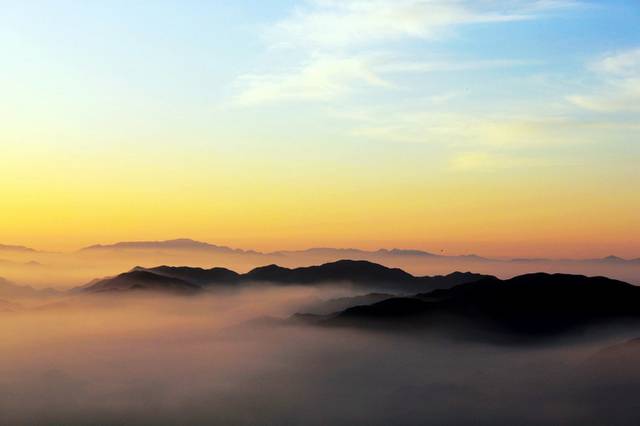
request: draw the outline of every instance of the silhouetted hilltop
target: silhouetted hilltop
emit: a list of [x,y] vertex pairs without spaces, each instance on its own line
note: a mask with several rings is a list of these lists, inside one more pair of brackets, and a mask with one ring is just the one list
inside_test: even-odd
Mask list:
[[366,261],[341,260],[317,266],[302,267],[291,269],[272,265],[256,268],[244,275],[243,279],[255,281],[265,281],[283,283],[300,283],[305,284],[323,282],[338,282],[342,281],[378,283],[401,283],[412,282],[417,278],[399,268],[390,268],[374,263]]
[[124,291],[139,290],[163,292],[182,294],[193,293],[201,289],[200,286],[178,278],[169,277],[142,270],[134,270],[132,271],[123,273],[115,277],[99,280],[83,288],[82,291],[93,293]]
[[608,320],[629,318],[640,319],[640,288],[623,282],[602,277],[589,277],[578,275],[534,273],[503,280],[492,277],[446,289],[419,294],[411,298],[394,298],[370,305],[353,307],[338,313],[325,323],[365,326],[410,324],[414,326],[437,327],[445,324],[441,319],[448,318],[450,324],[462,319],[465,327],[491,329],[530,335],[558,333]]
[[147,268],[137,267],[133,270],[142,270],[163,276],[181,279],[197,285],[204,286],[215,284],[226,284],[237,283],[241,275],[234,271],[225,268],[217,267],[208,269],[193,267],[179,266],[181,267],[167,266],[162,266]]
[[454,273],[444,276],[426,277],[417,277],[397,268],[389,268],[372,262],[360,260],[340,260],[317,266],[302,267],[290,269],[272,265],[256,268],[241,276],[241,281],[269,282],[283,284],[311,284],[348,282],[356,286],[374,289],[394,290],[400,292],[413,292],[421,288],[430,289],[449,288],[459,284],[477,281],[491,276],[471,273]]
[[104,288],[128,289],[132,286],[126,283],[142,281],[145,288],[153,288],[152,283],[157,281],[159,290],[170,280],[185,283],[196,289],[212,287],[218,285],[239,285],[265,283],[280,285],[296,285],[349,284],[362,289],[373,290],[383,289],[403,293],[412,293],[442,288],[448,288],[463,283],[474,282],[491,276],[459,272],[444,276],[426,277],[416,277],[400,269],[387,267],[367,261],[340,260],[322,265],[290,269],[274,265],[269,265],[256,268],[245,274],[240,274],[225,268],[204,269],[200,268],[162,266],[151,268],[136,267],[132,271],[121,274],[117,277],[100,280],[75,289],[85,291],[100,291]]
[[460,272],[456,271],[446,275],[441,275],[426,277],[420,277],[419,280],[427,282],[430,289],[447,289],[462,284],[477,282],[482,279],[491,278],[494,276],[469,272]]

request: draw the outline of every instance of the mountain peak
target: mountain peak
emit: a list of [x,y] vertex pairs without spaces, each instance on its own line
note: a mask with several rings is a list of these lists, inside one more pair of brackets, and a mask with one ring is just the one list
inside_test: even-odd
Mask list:
[[396,256],[438,256],[432,253],[420,250],[414,249],[401,249],[397,248],[387,249],[382,248],[382,249],[377,250],[377,253],[382,254]]
[[128,271],[113,277],[95,281],[89,285],[81,287],[83,292],[98,293],[132,290],[137,290],[156,291],[183,294],[192,293],[201,290],[199,286],[181,279],[158,274],[142,269]]

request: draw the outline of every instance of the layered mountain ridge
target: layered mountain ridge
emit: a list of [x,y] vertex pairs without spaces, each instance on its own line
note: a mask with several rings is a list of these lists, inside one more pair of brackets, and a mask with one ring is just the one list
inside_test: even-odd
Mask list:
[[160,266],[151,268],[136,267],[129,271],[116,276],[95,281],[78,289],[84,292],[95,292],[133,290],[181,291],[190,292],[209,288],[234,287],[250,283],[268,283],[280,285],[322,285],[344,283],[360,288],[374,290],[378,289],[391,290],[402,293],[406,292],[427,291],[452,287],[456,285],[480,280],[491,276],[466,272],[456,272],[443,276],[414,276],[398,268],[389,268],[372,262],[357,260],[342,260],[315,266],[292,268],[285,268],[274,264],[255,268],[243,275],[228,269],[219,267],[208,269],[189,267]]
[[422,329],[458,329],[476,336],[494,332],[517,335],[538,336],[563,333],[613,321],[636,323],[640,321],[640,288],[624,282],[603,277],[588,277],[580,275],[534,273],[515,277],[507,280],[489,277],[445,289],[440,289],[411,296],[387,298],[376,303],[354,306],[327,316],[305,316],[306,320],[322,325],[411,330]]

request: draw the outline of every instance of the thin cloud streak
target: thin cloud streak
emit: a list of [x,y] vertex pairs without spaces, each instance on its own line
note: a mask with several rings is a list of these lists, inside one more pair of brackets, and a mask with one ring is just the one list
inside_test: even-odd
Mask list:
[[391,87],[390,83],[381,78],[371,67],[366,58],[350,57],[340,57],[321,55],[315,55],[310,61],[288,72],[269,74],[249,74],[241,76],[236,83],[243,88],[235,98],[234,103],[239,106],[253,106],[271,102],[312,100],[317,101],[328,101],[347,94],[355,90],[358,86],[373,87]]
[[640,48],[636,48],[607,55],[591,65],[591,69],[597,73],[601,86],[587,93],[570,95],[567,100],[578,107],[584,109],[602,113],[617,112],[640,112]]
[[435,41],[449,36],[456,27],[473,24],[494,24],[515,21],[536,19],[549,11],[576,5],[574,1],[519,1],[500,6],[486,2],[422,0],[352,0],[348,1],[312,0],[294,10],[289,16],[273,25],[265,34],[266,46],[271,49],[291,49],[300,51],[304,59],[288,69],[264,73],[249,73],[239,76],[236,81],[237,92],[232,103],[236,106],[252,106],[289,101],[329,101],[357,92],[357,87],[376,88],[390,88],[396,86],[380,75],[386,73],[456,71],[522,66],[531,62],[512,59],[441,61],[407,60],[385,54],[385,44],[415,39]]
[[341,49],[373,43],[398,40],[407,38],[428,39],[437,39],[447,36],[453,27],[461,25],[508,22],[535,19],[542,13],[577,5],[572,1],[516,1],[505,5],[491,2],[425,0],[349,0],[345,1],[327,0],[312,0],[275,25],[267,34],[267,39],[272,47],[295,47],[304,46],[316,49]]

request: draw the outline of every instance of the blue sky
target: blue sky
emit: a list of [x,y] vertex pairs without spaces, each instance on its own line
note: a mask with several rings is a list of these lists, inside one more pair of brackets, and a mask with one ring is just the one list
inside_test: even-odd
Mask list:
[[[342,2],[323,1],[291,2],[203,2],[199,1],[75,2],[56,1],[8,2],[3,13],[0,43],[6,53],[3,60],[4,89],[33,91],[29,95],[66,93],[62,102],[77,100],[91,105],[103,99],[102,108],[107,108],[110,98],[138,103],[154,97],[156,105],[171,104],[198,111],[234,106],[277,107],[302,103],[308,110],[337,99],[350,105],[418,103],[428,98],[451,101],[457,108],[509,107],[524,102],[532,104],[563,101],[558,85],[570,95],[570,88],[580,92],[585,86],[602,85],[606,77],[592,71],[589,66],[605,56],[639,48],[640,34],[637,30],[640,8],[637,3],[626,1],[484,1],[398,1]],[[314,76],[303,76],[304,69],[325,79],[323,87],[307,85]],[[419,18],[403,21],[414,9]],[[16,80],[25,82],[23,87],[11,89]],[[379,13],[388,13],[388,23],[380,19]]]

